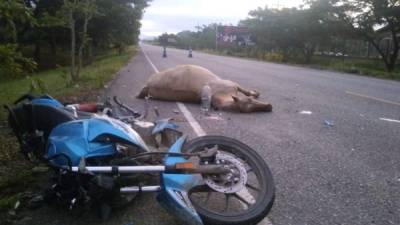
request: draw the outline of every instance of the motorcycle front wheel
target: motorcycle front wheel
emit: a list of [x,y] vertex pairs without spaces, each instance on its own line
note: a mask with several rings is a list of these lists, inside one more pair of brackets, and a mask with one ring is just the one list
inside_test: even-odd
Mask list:
[[222,136],[203,136],[192,140],[186,143],[183,151],[192,153],[214,148],[218,152],[213,162],[200,162],[204,164],[221,164],[230,169],[232,173],[221,175],[203,175],[204,183],[195,187],[189,192],[189,196],[193,205],[205,224],[210,225],[243,225],[256,224],[265,218],[272,207],[274,200],[274,187],[273,178],[270,170],[266,163],[258,153],[245,144],[237,140]]

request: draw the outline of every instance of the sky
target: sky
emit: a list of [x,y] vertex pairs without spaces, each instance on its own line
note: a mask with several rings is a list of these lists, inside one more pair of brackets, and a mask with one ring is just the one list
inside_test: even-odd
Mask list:
[[195,26],[200,25],[214,23],[221,23],[224,25],[236,25],[241,19],[245,19],[249,11],[258,8],[267,6],[276,8],[287,7],[295,7],[300,5],[304,0],[152,0],[148,8],[146,8],[142,21],[141,38],[144,39],[157,36],[165,32],[170,33],[177,33],[183,30],[195,30]]

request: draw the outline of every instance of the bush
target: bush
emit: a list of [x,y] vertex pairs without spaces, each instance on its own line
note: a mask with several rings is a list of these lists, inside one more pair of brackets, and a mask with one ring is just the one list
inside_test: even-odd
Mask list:
[[32,59],[24,57],[18,50],[18,46],[15,44],[6,44],[4,45],[0,45],[0,78],[10,78],[10,77],[14,78],[22,75],[27,72],[27,73],[31,73],[35,70],[37,65]]
[[275,62],[282,62],[283,60],[283,55],[280,53],[274,52],[270,52],[265,55],[265,60]]

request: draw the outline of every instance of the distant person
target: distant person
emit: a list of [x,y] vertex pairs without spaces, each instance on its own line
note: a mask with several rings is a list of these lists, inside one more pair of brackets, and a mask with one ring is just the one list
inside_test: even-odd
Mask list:
[[192,50],[191,46],[190,48],[189,46],[189,52],[188,57],[191,58],[193,57]]
[[166,58],[167,57],[166,46],[163,46],[163,56],[162,54],[163,58]]

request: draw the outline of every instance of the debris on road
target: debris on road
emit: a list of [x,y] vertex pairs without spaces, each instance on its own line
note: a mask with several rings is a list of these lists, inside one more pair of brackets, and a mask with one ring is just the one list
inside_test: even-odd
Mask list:
[[218,115],[211,115],[204,117],[209,120],[219,120],[220,121],[224,119],[220,116]]
[[323,122],[326,127],[333,127],[334,125],[333,121],[325,120],[323,121],[325,122]]
[[175,114],[179,114],[180,113],[178,109],[173,109],[173,111]]
[[303,110],[304,111],[300,111],[299,114],[311,115],[313,113],[311,111]]

